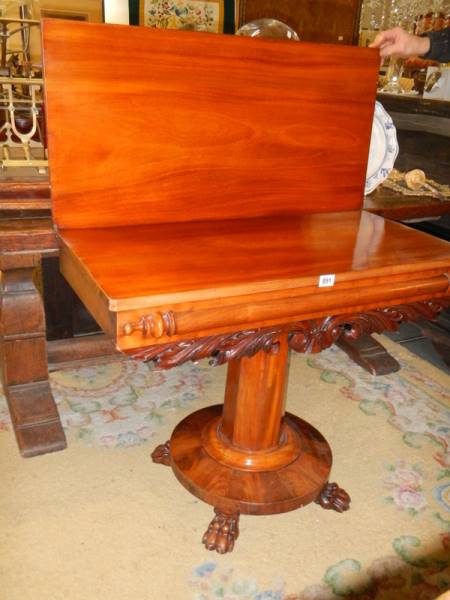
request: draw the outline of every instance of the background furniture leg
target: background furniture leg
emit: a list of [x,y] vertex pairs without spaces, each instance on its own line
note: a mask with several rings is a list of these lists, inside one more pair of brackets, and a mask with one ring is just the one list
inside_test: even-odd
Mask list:
[[0,339],[1,377],[19,449],[23,457],[29,457],[66,448],[66,440],[54,399],[49,385],[45,333],[45,318],[42,300],[33,280],[33,273],[40,260],[40,254],[12,253],[0,256],[1,283],[0,308]]
[[342,336],[337,340],[336,344],[340,348],[355,362],[373,375],[385,375],[396,372],[400,370],[400,364],[387,351],[382,344],[381,344],[370,335],[363,335],[355,340],[347,339]]

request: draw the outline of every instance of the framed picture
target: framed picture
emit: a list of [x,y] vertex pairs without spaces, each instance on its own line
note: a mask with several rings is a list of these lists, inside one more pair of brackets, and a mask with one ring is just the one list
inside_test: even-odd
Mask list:
[[139,0],[139,23],[144,26],[175,29],[192,29],[217,33],[223,32],[224,0]]
[[[150,27],[191,29],[219,33],[234,33],[235,27],[235,0],[128,0],[129,20],[130,25],[141,25]],[[104,2],[121,2],[124,0],[104,0]]]

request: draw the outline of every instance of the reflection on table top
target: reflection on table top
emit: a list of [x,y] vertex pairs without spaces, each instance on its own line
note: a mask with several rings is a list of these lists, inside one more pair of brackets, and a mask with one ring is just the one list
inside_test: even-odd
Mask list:
[[186,301],[306,286],[317,286],[319,275],[336,274],[336,283],[381,276],[414,273],[450,266],[450,244],[367,212],[351,211],[300,216],[279,216],[211,222],[199,222],[63,231],[63,255],[79,261],[109,299],[147,298],[153,302]]

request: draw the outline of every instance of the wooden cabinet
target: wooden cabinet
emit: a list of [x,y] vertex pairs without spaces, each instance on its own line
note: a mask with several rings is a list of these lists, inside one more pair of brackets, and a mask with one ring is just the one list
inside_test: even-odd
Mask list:
[[358,0],[241,0],[239,11],[239,26],[250,21],[266,17],[271,17],[286,23],[298,33],[302,41],[351,44],[356,44],[358,40],[359,19],[362,1]]

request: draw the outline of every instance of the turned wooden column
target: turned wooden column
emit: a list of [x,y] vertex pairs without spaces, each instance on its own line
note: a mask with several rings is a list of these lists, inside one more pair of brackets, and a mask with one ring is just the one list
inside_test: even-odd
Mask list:
[[288,353],[287,334],[280,336],[280,341],[274,344],[270,352],[260,352],[257,357],[229,361],[222,421],[220,425],[220,432],[224,440],[235,447],[251,452],[260,452],[273,450],[280,445],[281,421],[285,408],[285,397],[288,362]]
[[231,551],[239,532],[238,521],[240,513],[251,514],[270,514],[290,511],[315,500],[324,505],[320,500],[327,485],[332,460],[330,447],[321,434],[309,424],[295,416],[285,412],[285,395],[289,354],[287,333],[280,333],[271,345],[251,356],[229,361],[224,405],[207,407],[188,416],[175,428],[170,441],[157,447],[152,456],[154,461],[170,465],[179,480],[190,492],[215,507],[215,515],[202,540],[208,549],[223,553]]

